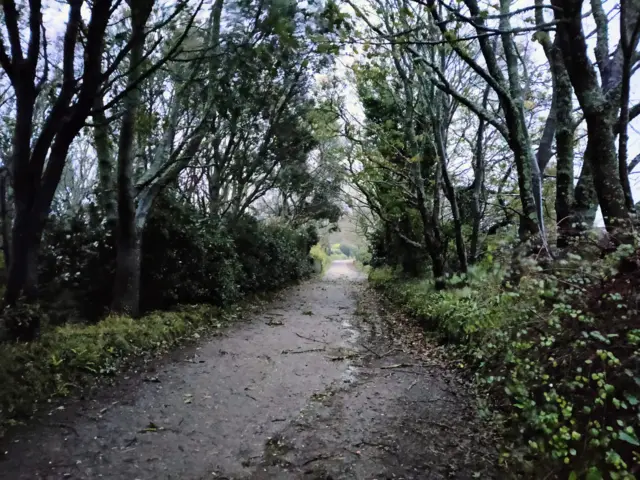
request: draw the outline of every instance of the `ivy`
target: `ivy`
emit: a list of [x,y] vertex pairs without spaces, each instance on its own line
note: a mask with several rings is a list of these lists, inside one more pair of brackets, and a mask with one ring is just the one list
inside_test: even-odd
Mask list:
[[463,284],[459,278],[452,278],[447,289],[438,291],[429,280],[399,280],[396,271],[388,267],[372,270],[369,280],[452,348],[452,352],[466,358],[465,363],[473,369],[477,385],[494,399],[494,418],[503,425],[505,438],[503,460],[511,465],[516,458],[521,468],[537,474],[544,470],[553,478],[605,478],[631,480],[640,466],[640,443],[637,426],[640,418],[640,357],[639,316],[633,291],[639,286],[636,277],[618,273],[610,258],[590,264],[578,258],[565,261],[562,268],[544,272],[534,271],[522,278],[517,292],[503,288],[504,272],[485,266],[472,269]]

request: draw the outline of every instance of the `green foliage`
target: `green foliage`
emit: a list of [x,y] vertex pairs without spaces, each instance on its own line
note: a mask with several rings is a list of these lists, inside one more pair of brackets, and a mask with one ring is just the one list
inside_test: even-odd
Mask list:
[[467,278],[449,278],[448,289],[436,291],[429,280],[399,281],[395,270],[388,268],[373,270],[369,277],[374,286],[380,287],[442,340],[455,343],[475,371],[478,385],[490,393],[495,402],[497,420],[504,422],[508,446],[503,455],[504,463],[516,463],[538,473],[548,468],[550,476],[561,478],[596,478],[633,479],[640,463],[638,420],[640,416],[640,316],[636,299],[638,284],[638,254],[633,254],[631,263],[636,263],[625,273],[624,265],[631,262],[627,257],[617,269],[610,258],[600,262],[587,262],[571,256],[545,273],[534,266],[524,275],[517,290],[503,288],[503,274],[498,269],[485,266],[472,270]]
[[367,266],[371,264],[372,257],[371,253],[368,249],[364,248],[360,248],[362,249],[358,249],[355,258],[358,263],[364,266]]
[[329,256],[320,244],[315,244],[311,249],[310,254],[313,259],[314,263],[314,269],[317,273],[321,273],[327,270],[331,263],[331,260]]
[[81,386],[90,383],[98,378],[115,374],[136,358],[164,351],[188,338],[196,338],[207,330],[220,328],[235,317],[235,309],[222,310],[209,306],[186,306],[171,312],[156,312],[139,319],[117,316],[111,316],[92,326],[67,325],[48,330],[38,340],[28,343],[0,344],[0,419],[4,420],[23,415],[31,415],[35,410],[43,408],[51,397],[67,395]]
[[357,255],[358,249],[356,246],[344,243],[340,243],[339,248],[340,252],[349,258],[355,258]]
[[[295,229],[275,223],[264,223],[246,215],[231,223],[214,219],[189,204],[178,201],[169,192],[158,199],[143,234],[141,272],[141,307],[143,311],[166,309],[178,304],[208,303],[219,306],[229,305],[247,294],[274,289],[307,276],[313,271],[308,252],[318,238],[314,228]],[[72,321],[96,321],[105,315],[111,300],[115,259],[115,254],[110,233],[90,208],[72,215],[52,217],[45,239],[45,245],[40,258],[41,301],[50,313],[51,323],[57,325]]]

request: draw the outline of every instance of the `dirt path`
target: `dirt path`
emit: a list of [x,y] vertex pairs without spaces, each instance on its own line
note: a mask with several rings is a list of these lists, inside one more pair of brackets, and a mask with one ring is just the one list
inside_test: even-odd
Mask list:
[[130,379],[93,402],[80,402],[54,412],[43,422],[14,437],[0,458],[0,479],[106,478],[111,479],[389,479],[498,478],[492,469],[495,453],[474,416],[460,379],[431,359],[428,352],[408,354],[399,339],[395,340],[390,321],[372,294],[365,289],[363,276],[348,262],[335,262],[325,277],[291,289],[264,312],[197,347],[180,352],[177,359],[165,362],[157,372]]

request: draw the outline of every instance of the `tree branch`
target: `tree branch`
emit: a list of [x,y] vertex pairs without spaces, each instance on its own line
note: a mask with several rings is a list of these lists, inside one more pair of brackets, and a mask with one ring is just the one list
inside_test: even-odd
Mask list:
[[[14,64],[23,60],[23,57],[18,24],[18,14],[16,9],[15,0],[3,0],[3,7],[5,23],[8,32],[9,40],[11,47],[11,54]],[[38,0],[33,0],[29,3],[37,3]]]

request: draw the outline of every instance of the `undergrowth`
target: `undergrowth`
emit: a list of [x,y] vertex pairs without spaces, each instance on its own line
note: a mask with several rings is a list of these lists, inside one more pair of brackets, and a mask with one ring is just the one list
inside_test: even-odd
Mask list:
[[320,244],[317,244],[311,247],[310,254],[314,262],[314,270],[318,273],[322,273],[326,271],[331,264],[332,260]]
[[78,325],[70,324],[50,329],[42,334],[38,340],[28,343],[0,344],[0,420],[10,424],[21,418],[32,415],[53,398],[66,396],[100,378],[113,376],[135,360],[164,352],[189,339],[199,338],[204,332],[222,328],[235,318],[242,307],[238,306],[222,309],[212,306],[182,306],[174,311],[152,313],[140,319],[134,319],[124,316],[111,316],[93,325]]
[[501,460],[510,471],[538,478],[636,479],[640,471],[640,445],[638,428],[640,417],[640,320],[638,293],[640,286],[640,253],[626,251],[597,262],[587,262],[574,255],[557,262],[547,270],[531,265],[517,289],[503,287],[504,271],[490,263],[474,267],[466,278],[450,278],[447,289],[436,291],[429,280],[400,280],[390,268],[372,270],[369,279],[443,341],[456,345],[455,352],[463,355],[475,374],[478,385],[491,395],[494,417],[505,429],[505,443]]

